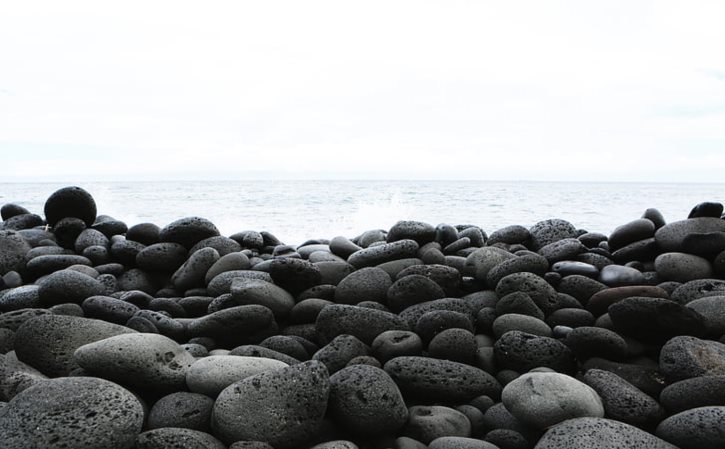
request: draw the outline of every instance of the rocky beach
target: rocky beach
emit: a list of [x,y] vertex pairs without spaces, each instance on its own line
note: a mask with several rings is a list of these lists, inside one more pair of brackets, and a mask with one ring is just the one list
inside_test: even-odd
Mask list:
[[212,221],[192,215],[169,223],[128,223],[100,213],[91,193],[79,187],[64,187],[48,197],[42,212],[11,203],[2,206],[0,228],[0,448],[382,449],[552,449],[556,448],[717,449],[725,448],[725,222],[722,203],[696,203],[687,217],[665,217],[653,207],[638,216],[621,217],[621,225],[608,235],[578,228],[564,217],[547,219],[528,227],[517,225],[485,230],[474,224],[433,224],[403,219],[388,229],[373,229],[356,236],[333,236],[289,246],[264,230],[243,230],[224,237]]

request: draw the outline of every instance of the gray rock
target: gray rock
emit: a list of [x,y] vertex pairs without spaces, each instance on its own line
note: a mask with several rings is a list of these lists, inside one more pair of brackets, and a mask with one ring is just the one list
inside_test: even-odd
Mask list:
[[354,305],[364,301],[375,301],[385,303],[387,292],[392,283],[390,276],[383,270],[377,267],[365,267],[350,274],[340,281],[335,290],[335,302],[343,304],[349,304]]
[[241,245],[233,239],[222,236],[212,236],[197,242],[189,251],[190,254],[205,248],[215,249],[220,256],[221,256],[242,251]]
[[140,310],[137,306],[129,302],[107,296],[91,296],[83,301],[81,305],[84,315],[88,318],[94,318],[113,323],[123,325],[127,323],[130,318]]
[[13,288],[0,293],[0,313],[5,312],[23,309],[40,307],[39,293],[38,292],[39,287],[36,285],[24,285],[24,286]]
[[685,283],[676,288],[671,295],[672,299],[681,304],[686,304],[696,299],[712,296],[716,296],[725,295],[725,280],[717,279],[697,279]]
[[684,242],[685,238],[689,235],[699,233],[721,232],[725,231],[725,221],[719,218],[709,217],[701,217],[699,218],[691,218],[670,223],[657,230],[655,237],[657,244],[663,252],[688,252],[688,248],[685,247]]
[[339,371],[330,377],[330,387],[329,406],[331,415],[335,421],[351,433],[367,437],[394,433],[404,425],[408,418],[408,411],[402,396],[397,386],[385,371],[378,368],[366,365],[353,365]]
[[86,344],[110,337],[135,332],[129,328],[99,320],[71,316],[53,315],[41,315],[27,321],[18,328],[15,337],[15,349],[18,359],[32,366],[49,376],[66,376],[79,366],[73,361],[73,354],[76,349]]
[[517,258],[514,254],[497,247],[483,247],[476,250],[466,257],[465,263],[464,274],[471,276],[480,281],[486,281],[488,274],[493,267],[507,260]]
[[189,249],[202,240],[211,237],[219,235],[219,231],[210,221],[200,217],[187,217],[175,221],[162,228],[159,233],[159,240],[162,242],[168,242],[177,243]]
[[579,254],[585,252],[587,248],[576,238],[566,238],[548,244],[542,247],[538,251],[538,253],[545,257],[549,262],[551,264],[565,260],[574,258]]
[[445,360],[449,360],[462,363],[472,364],[478,348],[474,334],[470,330],[457,328],[450,328],[442,331],[436,334],[430,341],[427,348],[429,357]]
[[347,334],[355,336],[366,344],[370,344],[381,333],[390,330],[408,330],[408,324],[400,317],[391,313],[364,307],[338,304],[325,306],[316,318],[316,329],[323,337],[330,341],[338,335]]
[[436,228],[431,225],[430,224],[418,221],[399,221],[394,225],[392,226],[387,235],[387,242],[393,242],[408,239],[416,241],[420,245],[433,241],[436,236]]
[[641,297],[630,297],[610,305],[608,311],[615,330],[623,334],[646,341],[657,342],[663,342],[672,337],[679,335],[690,335],[701,336],[704,330],[704,317],[695,311],[668,299]]
[[496,294],[500,298],[515,292],[523,292],[529,295],[536,305],[546,314],[550,313],[559,308],[559,300],[556,290],[542,278],[532,273],[515,273],[505,277],[499,281],[496,287]]
[[362,248],[343,236],[335,236],[330,242],[329,247],[331,252],[336,255],[343,258],[343,259],[347,259],[351,254],[364,248]]
[[248,270],[252,267],[249,259],[243,252],[235,252],[222,256],[208,268],[204,277],[204,282],[207,284],[218,275],[224,272],[242,270]]
[[40,282],[38,292],[40,303],[49,306],[65,303],[75,303],[79,304],[89,297],[106,293],[103,285],[91,276],[69,269],[59,271],[55,272],[46,277]]
[[709,340],[703,340],[690,336],[678,336],[669,340],[662,348],[660,352],[659,365],[661,372],[671,380],[679,380],[702,376],[725,375],[725,344]]
[[666,414],[664,409],[657,401],[617,375],[603,370],[591,369],[586,372],[583,380],[598,393],[602,401],[607,417],[639,427],[649,427],[658,423],[663,419]]
[[564,342],[572,351],[578,360],[585,360],[591,357],[600,357],[613,360],[619,360],[627,356],[628,346],[624,338],[615,332],[611,330],[598,327],[584,326],[573,329],[565,338]]
[[401,278],[395,281],[390,287],[387,292],[387,303],[391,310],[397,312],[401,311],[413,305],[442,298],[445,297],[445,293],[439,285],[427,277],[420,275],[413,274]]
[[537,318],[520,314],[505,314],[497,317],[493,324],[493,332],[495,337],[499,338],[508,331],[516,330],[525,332],[531,334],[548,337],[552,337],[552,330],[545,322]]
[[14,331],[14,332],[18,330],[22,324],[31,319],[41,315],[49,315],[53,313],[47,309],[27,308],[3,313],[0,313],[0,327]]
[[76,239],[74,243],[74,249],[77,254],[81,254],[88,248],[94,246],[99,246],[107,249],[110,248],[110,243],[108,238],[101,232],[95,229],[88,228],[83,230]]
[[92,196],[82,188],[73,186],[69,186],[60,189],[54,192],[46,201],[44,207],[44,213],[47,221],[50,226],[54,226],[60,219],[67,217],[73,217],[81,219],[89,228],[95,220],[97,211],[95,202]]
[[610,251],[615,251],[635,242],[653,237],[655,233],[655,224],[650,220],[646,218],[641,218],[620,226],[615,229],[609,237],[608,242]]
[[492,245],[496,243],[513,244],[522,244],[528,240],[531,235],[528,229],[519,225],[512,225],[493,231],[488,240],[488,244]]
[[429,443],[428,448],[431,449],[499,449],[499,447],[489,442],[478,439],[472,438],[449,436],[439,437]]
[[672,413],[677,413],[686,410],[706,406],[725,406],[725,375],[717,376],[700,376],[687,379],[672,383],[663,389],[660,395],[660,402],[666,409]]
[[144,419],[143,407],[132,393],[113,383],[102,379],[84,377],[67,377],[40,382],[14,397],[0,413],[0,433],[3,437],[2,445],[6,449],[71,447],[75,449],[133,449],[136,435],[141,432]]
[[559,449],[563,448],[578,449],[678,449],[676,447],[659,438],[636,427],[610,419],[587,417],[568,420],[548,430],[536,444],[535,449]]
[[188,259],[173,273],[171,280],[172,284],[180,291],[185,291],[192,288],[205,286],[205,277],[210,268],[221,258],[216,249],[212,248],[202,248],[192,253]]
[[149,413],[148,418],[147,429],[154,429],[169,427],[190,429],[207,432],[209,429],[211,416],[214,400],[206,395],[182,391],[169,394],[161,398],[154,404]]
[[207,285],[207,291],[210,296],[217,297],[226,293],[230,293],[231,285],[234,279],[238,278],[249,279],[256,279],[269,282],[273,282],[271,277],[268,273],[260,271],[244,270],[233,270],[229,271],[224,271],[213,278]]
[[601,270],[598,281],[610,287],[616,287],[645,284],[645,279],[643,274],[637,269],[621,265],[608,265]]
[[277,325],[272,312],[269,308],[259,305],[245,305],[224,309],[199,318],[195,318],[187,323],[187,332],[190,337],[212,337],[224,346],[257,343],[274,334],[277,329]]
[[177,343],[167,337],[157,334],[131,333],[111,337],[81,346],[74,353],[74,361],[86,371],[100,377],[126,385],[154,391],[177,391],[185,387],[186,374],[195,359]]
[[531,236],[530,241],[532,250],[537,250],[551,243],[567,238],[576,238],[578,235],[575,227],[570,223],[564,220],[555,218],[538,222],[532,227],[529,230]]
[[417,440],[424,444],[429,444],[436,439],[441,437],[452,436],[469,437],[471,434],[471,425],[466,415],[454,409],[447,407],[446,406],[414,406],[409,409],[409,420],[403,432],[404,434]]
[[192,392],[203,394],[210,397],[217,397],[221,391],[230,385],[251,376],[264,372],[286,368],[288,364],[278,360],[260,357],[254,357],[231,355],[225,356],[209,356],[193,362],[186,373],[186,383]]
[[404,394],[409,394],[417,398],[428,402],[437,401],[460,403],[467,401],[484,394],[493,397],[498,397],[502,388],[498,381],[486,372],[475,367],[452,361],[413,356],[405,356],[391,359],[384,365],[384,369],[396,383]]
[[371,348],[372,354],[382,363],[399,356],[418,356],[422,354],[423,344],[421,338],[414,332],[398,330],[393,330],[384,332],[377,336],[372,343]]
[[210,434],[201,431],[184,428],[165,427],[146,431],[137,436],[136,441],[135,449],[162,449],[173,448],[196,449],[227,449],[225,445]]
[[227,444],[241,440],[266,442],[276,448],[280,449],[299,447],[316,435],[321,425],[326,411],[330,387],[327,370],[321,362],[311,361],[278,370],[263,373],[247,378],[229,386],[220,394],[215,403],[212,416],[212,426],[217,436]]
[[725,295],[721,296],[711,296],[698,299],[688,302],[686,306],[700,314],[704,319],[706,334],[714,336],[720,336],[725,334]]
[[273,259],[269,266],[269,272],[275,284],[276,284],[293,294],[298,294],[307,289],[322,283],[321,273],[319,267],[305,260],[287,257]]
[[535,372],[522,375],[505,386],[502,393],[502,401],[508,411],[520,421],[535,428],[542,429],[555,425],[568,419],[584,417],[604,417],[604,408],[600,397],[592,388],[572,377],[560,373],[540,372]]
[[659,255],[655,260],[655,269],[660,280],[667,281],[686,282],[697,279],[710,278],[713,273],[712,266],[708,260],[699,256],[678,252],[670,252]]
[[351,254],[348,258],[348,262],[357,268],[361,268],[369,266],[373,266],[394,260],[415,257],[419,247],[418,243],[413,240],[406,239],[390,243],[369,247]]
[[501,336],[494,345],[494,351],[497,361],[501,367],[520,372],[525,372],[538,367],[546,367],[562,373],[571,373],[576,365],[570,349],[563,343],[553,338],[531,334],[519,331],[509,331]]
[[354,358],[368,355],[370,351],[369,347],[352,335],[347,335],[343,334],[336,337],[329,343],[321,348],[313,355],[312,359],[317,360],[325,364],[329,373],[332,374],[342,369]]
[[231,302],[235,305],[261,305],[267,307],[272,311],[277,319],[285,318],[289,314],[295,303],[294,297],[286,290],[274,284],[263,280],[238,278],[233,280],[230,288],[231,296]]
[[725,446],[725,406],[712,406],[710,407],[701,407],[684,411],[670,417],[661,422],[657,428],[655,435],[677,446],[681,449],[719,449]]

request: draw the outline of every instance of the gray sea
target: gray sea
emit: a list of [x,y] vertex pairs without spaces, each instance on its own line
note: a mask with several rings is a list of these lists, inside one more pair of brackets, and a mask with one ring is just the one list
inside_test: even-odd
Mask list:
[[[579,228],[609,234],[616,226],[640,217],[648,207],[658,208],[668,221],[684,219],[695,204],[704,201],[725,201],[725,184],[533,182],[469,181],[325,181],[237,181],[89,182],[75,184],[87,189],[95,197],[99,214],[110,215],[131,225],[143,222],[152,222],[162,226],[184,216],[201,216],[213,221],[224,236],[243,230],[269,231],[288,244],[298,244],[310,238],[331,238],[338,235],[353,237],[369,229],[387,229],[400,219],[420,220],[435,225],[441,223],[478,225],[488,232],[512,224],[530,225],[547,218],[564,218]],[[0,183],[0,204],[15,202],[42,216],[45,199],[57,189],[70,183]]]

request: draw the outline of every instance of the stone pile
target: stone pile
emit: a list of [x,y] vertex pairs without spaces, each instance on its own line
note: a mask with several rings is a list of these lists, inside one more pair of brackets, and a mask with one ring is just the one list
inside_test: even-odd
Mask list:
[[561,218],[542,221],[530,228],[514,225],[487,232],[476,226],[400,221],[388,230],[371,230],[353,238],[315,239],[298,246],[285,245],[268,232],[244,231],[222,237],[213,223],[200,217],[185,217],[163,227],[150,223],[128,224],[98,213],[92,196],[80,187],[66,187],[49,196],[42,217],[12,203],[2,206],[0,229],[0,446],[4,448],[173,448],[456,449],[657,448],[707,449],[725,447],[725,223],[722,203],[699,203],[686,219],[668,223],[655,208],[607,235],[581,230]]

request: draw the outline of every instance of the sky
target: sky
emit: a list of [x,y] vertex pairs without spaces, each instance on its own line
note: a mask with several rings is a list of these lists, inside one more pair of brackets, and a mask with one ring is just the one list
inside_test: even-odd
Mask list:
[[432,179],[725,182],[725,1],[484,1],[194,1],[109,1],[7,1],[0,3],[0,181],[216,179]]

